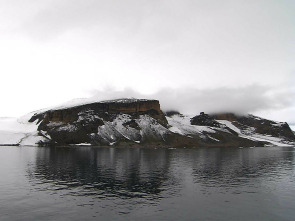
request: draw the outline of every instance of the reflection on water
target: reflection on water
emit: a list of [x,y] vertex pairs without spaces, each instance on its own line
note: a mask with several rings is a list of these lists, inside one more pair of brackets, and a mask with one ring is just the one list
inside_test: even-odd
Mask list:
[[295,215],[295,197],[294,148],[246,148],[242,149],[232,148],[168,149],[122,148],[73,147],[69,148],[41,148],[27,147],[17,148],[5,147],[0,150],[0,159],[3,164],[0,174],[5,181],[1,182],[0,215],[1,220],[77,220],[91,220],[96,217],[102,220],[194,220],[198,219],[223,220],[292,220]]
[[165,186],[176,185],[177,181],[173,174],[169,174],[170,161],[169,161],[171,153],[164,150],[160,150],[128,149],[100,148],[94,148],[82,147],[84,148],[46,149],[41,149],[37,151],[36,160],[36,164],[28,168],[29,178],[33,183],[37,181],[40,184],[50,184],[48,185],[38,185],[38,188],[52,189],[56,190],[63,189],[69,189],[71,195],[93,195],[103,197],[120,197],[124,198],[143,197],[148,197],[155,200],[161,196],[159,194]]
[[293,171],[294,157],[294,151],[284,151],[273,149],[267,151],[263,148],[256,148],[254,149],[237,150],[235,149],[217,149],[214,151],[206,151],[206,150],[195,152],[197,153],[191,157],[195,159],[192,166],[193,170],[193,175],[195,182],[198,182],[205,187],[210,187],[219,188],[219,192],[223,190],[222,188],[235,191],[235,187],[241,188],[242,186],[246,186],[248,188],[253,187],[254,192],[260,181],[275,179],[288,175],[292,175]]

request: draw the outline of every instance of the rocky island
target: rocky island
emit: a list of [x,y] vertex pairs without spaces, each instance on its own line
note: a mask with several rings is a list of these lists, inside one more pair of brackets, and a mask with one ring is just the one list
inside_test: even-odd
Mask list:
[[273,121],[250,115],[240,115],[229,113],[206,114],[202,112],[200,114],[193,116],[184,115],[176,111],[161,111],[159,100],[135,99],[116,99],[118,100],[99,101],[68,105],[34,112],[16,120],[4,118],[0,120],[0,145],[32,145],[47,146],[83,145],[106,146],[181,147],[210,147],[219,146],[231,147],[274,146],[285,146],[294,145],[295,140],[295,136],[287,123]]

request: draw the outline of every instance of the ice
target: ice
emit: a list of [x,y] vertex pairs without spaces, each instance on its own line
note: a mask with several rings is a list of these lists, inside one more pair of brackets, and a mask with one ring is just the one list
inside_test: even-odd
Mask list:
[[27,121],[24,121],[25,117],[19,119],[15,118],[0,118],[0,144],[3,145],[35,145],[44,138],[40,136],[37,135],[37,130],[38,126],[35,122],[31,123]]
[[19,141],[19,145],[24,146],[34,146],[39,145],[37,144],[41,141],[45,141],[46,139],[47,138],[38,135],[38,132],[30,134],[26,134],[26,136],[22,138],[20,142]]
[[24,133],[20,133],[5,131],[0,131],[0,144],[3,145],[18,145],[22,138],[26,136],[25,135]]

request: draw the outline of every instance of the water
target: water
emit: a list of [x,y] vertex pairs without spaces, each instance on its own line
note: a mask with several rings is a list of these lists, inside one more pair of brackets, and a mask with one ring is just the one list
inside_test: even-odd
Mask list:
[[295,149],[291,147],[244,148],[240,148],[160,149],[130,148],[101,148],[89,147],[55,148],[20,147],[0,147],[0,220],[63,220],[162,220],[290,220],[295,220]]

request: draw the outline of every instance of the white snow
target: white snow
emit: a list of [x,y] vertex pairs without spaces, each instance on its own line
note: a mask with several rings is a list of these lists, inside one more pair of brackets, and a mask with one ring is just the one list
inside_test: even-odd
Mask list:
[[209,135],[207,135],[209,138],[215,141],[219,142],[221,141]]
[[132,141],[137,141],[140,137],[139,131],[134,128],[128,126],[124,126],[123,124],[131,120],[131,116],[127,114],[119,114],[112,122],[104,121],[104,125],[98,127],[98,135],[103,139],[109,143],[111,145],[115,144],[117,140],[121,138],[125,138]]
[[72,132],[76,130],[76,127],[75,126],[70,124],[65,124],[67,125],[62,126],[57,129],[57,131],[67,131]]
[[22,140],[21,139],[25,137],[25,134],[23,133],[12,132],[6,131],[2,131],[1,129],[0,134],[0,144],[3,145],[15,145],[20,144],[18,143]]
[[121,135],[127,139],[132,141],[136,141],[140,136],[139,131],[134,128],[133,128],[129,126],[124,126],[123,124],[131,120],[131,116],[127,114],[121,114],[117,116],[116,119],[114,119],[112,123],[115,128]]
[[35,122],[31,123],[24,121],[25,117],[19,119],[15,118],[0,118],[0,144],[3,145],[36,145],[36,143],[45,138],[42,137],[37,135],[37,128],[38,126]]
[[185,115],[181,115],[177,114],[170,117],[166,117],[166,118],[168,121],[168,123],[171,127],[168,129],[172,132],[177,133],[182,135],[197,134],[202,134],[203,132],[214,133],[216,132],[208,126],[205,126],[191,125],[190,121],[191,117],[192,116]]
[[91,146],[91,144],[89,143],[81,143],[77,144],[74,144],[74,146]]
[[105,125],[99,126],[98,129],[98,133],[97,133],[99,136],[110,144],[115,142],[116,141],[116,137],[118,137],[120,136],[118,132],[116,131],[111,122],[105,122],[104,121]]
[[112,122],[104,121],[104,125],[98,127],[98,135],[103,139],[109,143],[109,145],[113,145],[117,140],[121,138],[125,138],[136,143],[140,143],[143,136],[154,136],[164,139],[164,135],[167,133],[170,133],[170,131],[161,125],[154,119],[148,115],[141,115],[135,121],[138,125],[139,128],[137,129],[124,124],[132,120],[131,116],[127,114],[119,114]]
[[136,120],[136,121],[141,129],[141,135],[143,136],[147,135],[146,136],[152,135],[155,136],[160,137],[164,140],[165,140],[164,137],[165,134],[170,133],[170,131],[160,124],[154,119],[148,115],[140,115],[140,118]]
[[238,133],[239,136],[250,140],[257,141],[262,141],[267,142],[275,146],[292,146],[293,144],[285,142],[283,139],[269,135],[255,133],[255,128],[251,127],[247,127],[247,129],[243,130],[241,130],[232,124],[232,122],[225,120],[218,120],[218,122],[223,124]]
[[169,129],[171,132],[176,133],[183,135],[185,135],[181,132],[183,131],[181,130],[177,127],[175,126],[171,126]]
[[286,123],[282,122],[276,122],[271,124],[274,126],[276,126],[280,127],[284,125]]
[[241,130],[232,124],[232,122],[225,120],[217,120],[217,122],[218,122],[225,125],[229,128],[238,133],[239,134],[241,134]]
[[118,99],[109,100],[97,101],[96,99],[96,102],[105,103],[128,103],[139,102],[152,101],[154,100],[144,99],[128,98],[122,98]]
[[63,122],[50,122],[46,125],[49,127],[55,127],[63,125]]
[[130,103],[137,102],[152,101],[154,100],[144,99],[129,98],[125,98],[110,100],[101,100],[95,97],[90,97],[92,98],[80,98],[74,99],[59,105],[43,109],[33,112],[28,115],[32,116],[36,113],[41,113],[45,112],[49,110],[53,110],[66,109],[82,105],[90,104],[95,103]]
[[36,131],[38,126],[34,123],[25,122],[21,121],[17,118],[0,118],[0,131],[20,132],[28,133]]
[[43,141],[44,141],[47,139],[43,137],[38,135],[38,132],[34,132],[36,133],[26,134],[25,138],[24,136],[19,143],[19,145],[24,146],[35,146],[38,142]]

